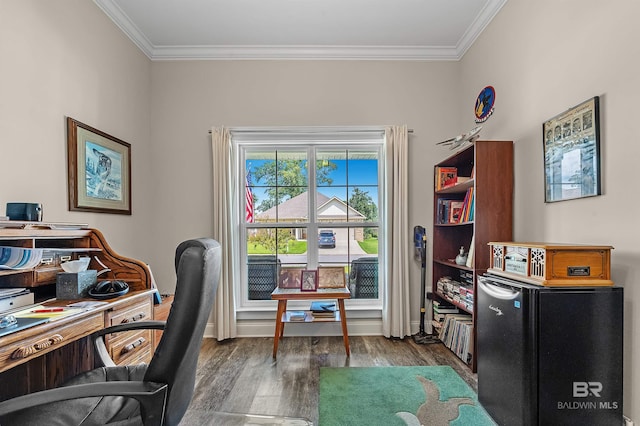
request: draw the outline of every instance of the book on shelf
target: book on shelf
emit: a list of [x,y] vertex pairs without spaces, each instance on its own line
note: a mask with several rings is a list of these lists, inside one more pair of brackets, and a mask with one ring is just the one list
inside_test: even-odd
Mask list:
[[289,311],[287,312],[288,318],[288,320],[294,322],[298,321],[302,322],[306,320],[306,315],[305,311]]
[[442,224],[451,224],[458,223],[462,222],[463,209],[464,205],[463,201],[458,200],[446,199],[439,199],[437,206],[437,223]]
[[436,191],[455,185],[457,181],[457,167],[450,167],[436,166],[435,169],[435,177]]
[[459,311],[458,307],[451,303],[446,301],[442,301],[434,300],[433,303],[433,310],[434,314],[439,314],[458,313]]
[[310,310],[314,313],[318,313],[335,312],[336,308],[336,304],[334,302],[312,301]]
[[461,221],[461,215],[463,206],[463,202],[461,201],[451,201],[450,203],[448,223],[460,223]]
[[442,323],[436,320],[434,320],[432,322],[432,326],[438,331],[438,335],[442,327]]
[[[475,234],[472,238],[469,248],[468,253],[466,264],[465,266],[471,268],[474,263],[473,264],[473,260],[475,249]],[[473,284],[473,277],[471,277],[471,284]]]
[[470,315],[462,314],[449,314],[446,315],[439,332],[439,339],[462,360],[468,364],[471,360],[472,356],[473,336],[473,322]]
[[336,308],[336,304],[333,302],[313,301],[310,308],[312,316],[315,318],[331,318],[335,317]]
[[468,222],[473,220],[474,194],[474,188],[472,187],[467,189],[465,196],[463,200],[463,205],[461,215],[461,222]]

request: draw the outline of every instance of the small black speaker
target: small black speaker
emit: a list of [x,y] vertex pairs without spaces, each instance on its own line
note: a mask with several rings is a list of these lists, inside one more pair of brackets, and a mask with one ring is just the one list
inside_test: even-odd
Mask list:
[[42,221],[43,212],[42,205],[43,204],[37,203],[11,202],[6,204],[6,214],[9,218],[9,220],[24,221]]

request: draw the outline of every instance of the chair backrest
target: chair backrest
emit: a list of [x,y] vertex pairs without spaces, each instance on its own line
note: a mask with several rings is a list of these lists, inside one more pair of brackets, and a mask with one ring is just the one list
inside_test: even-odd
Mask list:
[[272,291],[277,287],[279,272],[281,261],[274,255],[249,255],[247,258],[247,270],[248,292],[249,300],[270,300]]
[[355,286],[355,293],[354,298],[378,298],[378,257],[364,257],[352,261],[350,276],[350,280],[354,282]]
[[213,306],[216,291],[219,283],[222,252],[219,243],[213,239],[201,238],[184,241],[177,247],[175,257],[177,281],[174,298],[166,323],[162,338],[146,371],[144,380],[168,384],[168,392],[165,419],[165,425],[177,425],[186,411],[191,400],[194,390],[197,362],[205,328]]

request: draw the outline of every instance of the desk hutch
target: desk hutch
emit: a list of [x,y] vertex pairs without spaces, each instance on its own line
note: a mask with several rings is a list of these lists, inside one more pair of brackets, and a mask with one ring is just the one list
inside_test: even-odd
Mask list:
[[[64,306],[81,300],[55,300],[56,274],[62,271],[61,260],[75,259],[79,256],[91,256],[89,269],[110,270],[99,276],[98,280],[118,279],[129,283],[129,292],[122,296],[107,300],[108,304],[0,337],[0,383],[12,383],[0,389],[0,400],[57,386],[69,378],[94,367],[93,345],[88,336],[92,333],[112,325],[128,322],[153,319],[153,291],[152,276],[148,267],[144,262],[119,255],[111,248],[99,230],[65,224],[0,222],[0,246],[44,249],[46,259],[36,268],[16,270],[0,270],[0,288],[15,287],[29,288],[34,294],[36,303],[49,307]],[[154,345],[154,334],[150,329],[107,336],[106,343],[112,357],[117,364],[132,364],[150,361]]]

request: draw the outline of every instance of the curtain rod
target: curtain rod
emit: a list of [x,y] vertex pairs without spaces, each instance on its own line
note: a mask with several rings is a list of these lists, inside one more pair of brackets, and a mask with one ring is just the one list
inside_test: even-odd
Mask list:
[[[262,130],[257,129],[255,130],[235,130],[243,133],[286,133],[292,130],[266,130],[262,129]],[[343,133],[348,133],[352,132],[359,133],[371,131],[372,130],[361,130],[354,129],[350,130],[338,130],[338,132]],[[299,133],[326,133],[328,130],[324,130],[320,131],[303,131]],[[414,133],[414,129],[407,129],[408,133]],[[212,130],[208,130],[208,134],[212,134]],[[382,129],[378,130],[382,132]],[[233,134],[233,130],[229,130],[232,132]]]

